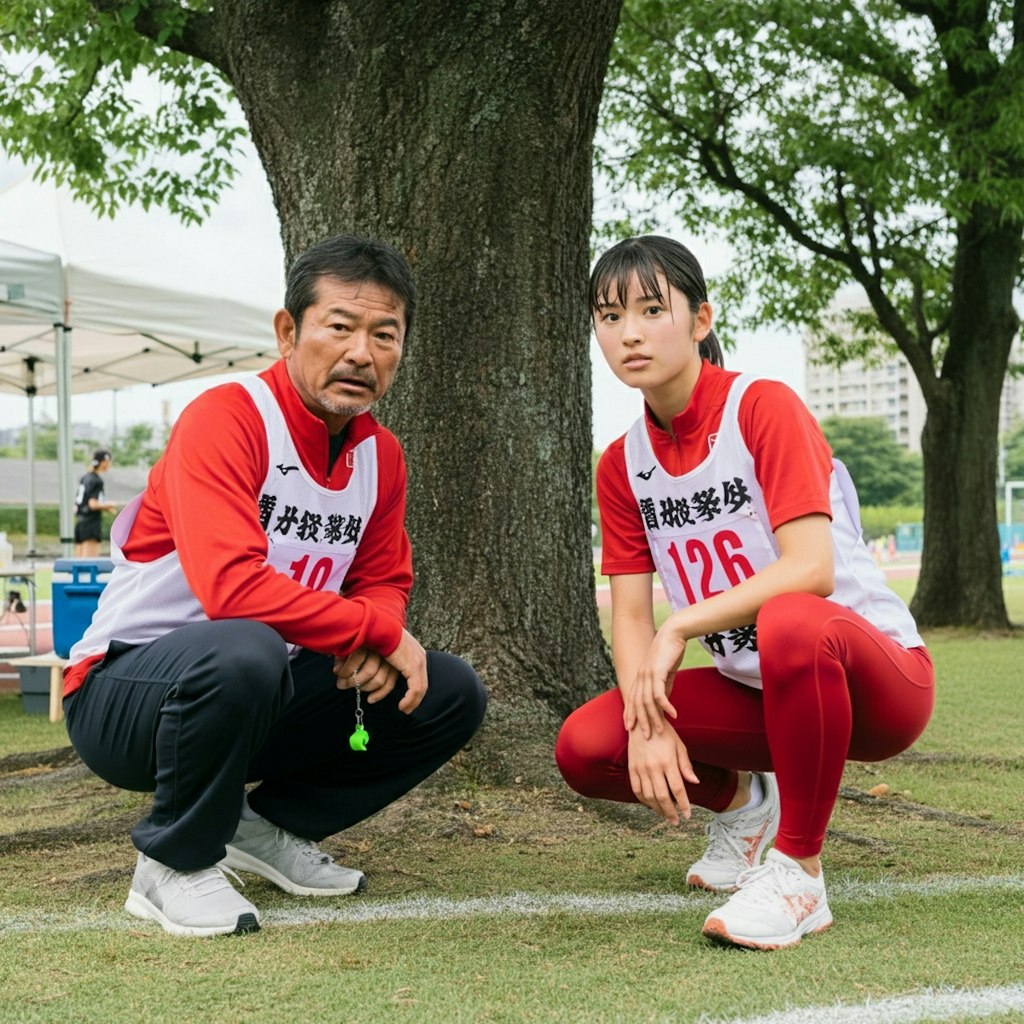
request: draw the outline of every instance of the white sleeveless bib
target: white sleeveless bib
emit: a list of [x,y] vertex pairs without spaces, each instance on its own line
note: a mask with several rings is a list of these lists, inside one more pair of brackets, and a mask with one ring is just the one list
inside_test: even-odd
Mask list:
[[[259,519],[267,536],[267,564],[309,588],[339,592],[376,503],[378,466],[375,436],[364,439],[347,456],[352,462],[352,474],[344,491],[329,490],[311,479],[302,464],[283,415],[268,385],[256,375],[241,382],[252,398],[265,427],[268,449],[268,471],[258,498]],[[140,646],[182,626],[208,619],[185,578],[176,549],[150,562],[130,561],[122,552],[143,498],[139,494],[120,512],[111,528],[111,556],[115,566],[88,631],[70,650],[71,663],[105,652],[112,640]]]
[[[733,380],[712,449],[699,467],[679,477],[671,476],[656,460],[643,416],[630,427],[624,447],[627,472],[657,571],[673,610],[677,611],[727,590],[765,568],[779,556],[762,491],[756,478],[753,459],[743,439],[737,420],[741,398],[754,378],[742,374]],[[861,539],[854,492],[844,471],[831,473],[830,488],[836,587],[829,599],[859,613],[904,647],[921,646],[922,642],[907,608],[888,587]],[[722,674],[757,689],[761,686],[755,623],[698,638]]]

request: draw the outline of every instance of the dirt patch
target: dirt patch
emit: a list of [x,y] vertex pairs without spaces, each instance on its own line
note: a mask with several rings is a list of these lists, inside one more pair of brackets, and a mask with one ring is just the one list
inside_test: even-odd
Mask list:
[[0,776],[8,775],[34,769],[47,770],[81,762],[77,754],[71,746],[67,746],[43,751],[18,753],[0,757]]
[[[530,774],[511,775],[507,784],[480,783],[472,755],[461,754],[418,788],[373,817],[326,842],[330,852],[350,852],[385,846],[396,851],[415,843],[431,844],[456,842],[516,844],[537,849],[566,846],[590,839],[699,840],[708,816],[700,811],[676,830],[642,806],[585,799],[570,791],[551,769],[550,747],[526,760]],[[118,791],[93,775],[70,747],[0,757],[0,795],[10,808],[0,807],[11,831],[0,836],[0,855],[117,843],[130,847],[130,829],[146,812],[149,796]],[[894,849],[889,839],[860,833],[886,829],[886,823],[929,821],[961,827],[995,836],[1024,837],[1024,824],[999,822],[929,807],[898,796],[877,797],[848,784],[840,789],[839,801],[852,809],[829,829],[829,838],[849,847],[862,847],[885,857]],[[98,872],[94,880],[105,880],[105,872]],[[853,805],[861,809],[851,818]]]
[[1024,836],[1024,825],[1017,823],[1004,823],[943,810],[912,802],[903,798],[888,796],[878,797],[853,787],[843,786],[839,792],[839,799],[869,805],[874,804],[886,808],[890,813],[920,819],[936,820],[960,826],[1013,836]]
[[79,824],[69,824],[32,830],[0,836],[0,855],[31,850],[52,850],[66,847],[97,843],[125,838],[139,818],[137,810],[110,817]]

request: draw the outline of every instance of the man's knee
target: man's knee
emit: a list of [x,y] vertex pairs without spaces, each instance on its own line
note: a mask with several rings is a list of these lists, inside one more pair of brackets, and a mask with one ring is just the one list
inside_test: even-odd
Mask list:
[[461,658],[446,652],[427,651],[428,686],[440,699],[437,705],[439,713],[451,717],[466,735],[467,739],[477,731],[485,714],[487,702],[487,693],[475,670]]
[[239,620],[221,620],[205,624],[206,652],[197,668],[206,688],[222,703],[238,711],[272,706],[279,709],[291,696],[288,648],[278,633],[262,622]]

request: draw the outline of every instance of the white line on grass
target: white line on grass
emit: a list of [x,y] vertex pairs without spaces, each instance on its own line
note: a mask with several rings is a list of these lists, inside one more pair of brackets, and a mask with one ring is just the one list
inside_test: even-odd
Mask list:
[[778,1011],[762,1016],[716,1021],[700,1019],[708,1024],[913,1024],[917,1022],[950,1020],[964,1016],[985,1017],[1024,1009],[1024,983],[971,990],[943,988],[927,988],[913,994],[868,1001],[860,1004],[807,1007]]
[[[708,893],[672,894],[645,893],[608,895],[515,893],[503,896],[462,899],[415,897],[377,903],[361,897],[340,903],[305,904],[261,910],[261,921],[271,925],[300,925],[314,923],[358,923],[394,920],[471,918],[481,916],[533,916],[562,913],[593,915],[657,914],[710,909],[722,903],[722,896]],[[836,880],[829,884],[829,900],[834,906],[847,902],[875,902],[912,894],[928,897],[997,890],[1024,891],[1024,875],[983,877],[943,876],[918,882]],[[0,935],[24,932],[146,928],[150,926],[122,913],[79,911],[71,913],[29,913],[0,915]]]

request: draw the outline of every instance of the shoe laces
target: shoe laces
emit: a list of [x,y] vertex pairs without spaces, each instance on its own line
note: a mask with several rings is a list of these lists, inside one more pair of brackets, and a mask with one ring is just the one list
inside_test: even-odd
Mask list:
[[286,837],[304,858],[312,863],[321,865],[333,863],[333,858],[321,849],[313,842],[290,833],[285,833]]
[[711,859],[725,858],[730,851],[740,862],[746,862],[745,847],[734,835],[734,831],[726,824],[716,817],[705,826],[705,830],[708,840],[708,846],[704,857]]
[[[737,877],[737,887],[744,901],[753,906],[774,906],[788,898],[811,889],[811,885],[804,886],[796,881],[795,871],[805,874],[800,868],[793,869],[778,861],[772,860],[744,871]],[[812,880],[807,875],[809,884]]]
[[243,888],[245,884],[234,871],[227,867],[217,865],[195,872],[175,872],[180,878],[181,887],[197,896],[207,896],[223,889],[232,887],[226,876],[229,873]]

